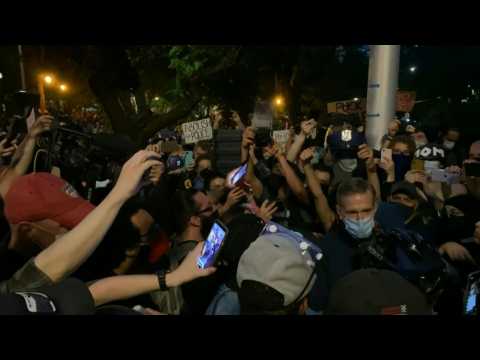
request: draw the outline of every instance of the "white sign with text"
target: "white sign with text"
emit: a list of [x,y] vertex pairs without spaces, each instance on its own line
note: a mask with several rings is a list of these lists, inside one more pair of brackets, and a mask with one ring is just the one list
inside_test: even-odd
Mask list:
[[209,140],[213,138],[213,131],[209,117],[208,118],[200,120],[186,123],[182,124],[182,131],[184,139],[186,144],[190,144],[195,143],[202,140]]

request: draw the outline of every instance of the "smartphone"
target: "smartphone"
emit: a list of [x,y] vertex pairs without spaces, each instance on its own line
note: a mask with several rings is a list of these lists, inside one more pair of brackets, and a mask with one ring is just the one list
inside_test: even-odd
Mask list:
[[239,186],[242,181],[245,177],[247,172],[248,164],[247,162],[239,167],[230,172],[227,176],[227,183],[230,187]]
[[468,275],[466,293],[464,301],[464,315],[476,315],[478,312],[477,302],[479,298],[480,276],[480,271],[472,273]]
[[381,160],[382,162],[386,160],[387,158],[390,161],[392,161],[392,149],[384,148],[382,148],[381,151]]
[[218,220],[216,220],[213,225],[205,242],[200,256],[197,261],[198,267],[204,269],[210,267],[214,265],[218,257],[218,255],[222,247],[223,247],[224,241],[228,233],[228,228]]
[[425,169],[424,164],[424,160],[414,159],[411,164],[411,170],[424,171]]
[[184,155],[184,167],[188,168],[189,167],[193,165],[194,165],[195,161],[194,159],[193,152],[191,151],[186,151]]
[[467,177],[480,177],[480,163],[467,163],[464,165],[465,171],[466,178]]

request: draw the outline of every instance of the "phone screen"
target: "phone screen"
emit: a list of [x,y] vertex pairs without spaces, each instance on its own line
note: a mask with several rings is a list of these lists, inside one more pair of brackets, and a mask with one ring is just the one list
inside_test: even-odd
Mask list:
[[227,176],[227,180],[229,185],[232,186],[237,186],[245,176],[247,172],[247,168],[248,164],[246,162],[245,164],[234,170]]
[[207,238],[204,244],[201,255],[198,259],[197,264],[202,269],[210,267],[214,264],[220,250],[226,237],[227,233],[226,227],[217,220],[213,225]]
[[184,165],[185,167],[189,167],[193,165],[195,162],[192,151],[186,151],[184,157]]
[[480,272],[478,271],[473,273],[468,276],[467,292],[466,294],[464,314],[468,315],[472,315],[476,314],[478,310],[477,305],[479,294],[479,288]]
[[381,160],[384,161],[387,159],[392,160],[392,150],[390,149],[383,148],[381,151]]

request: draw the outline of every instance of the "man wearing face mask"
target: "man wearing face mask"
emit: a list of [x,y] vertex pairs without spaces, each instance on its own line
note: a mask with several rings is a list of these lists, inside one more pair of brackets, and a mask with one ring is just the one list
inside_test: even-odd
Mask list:
[[[330,290],[338,280],[361,267],[359,256],[359,245],[370,240],[376,235],[376,231],[381,229],[388,230],[391,219],[386,219],[379,216],[391,205],[383,203],[379,205],[377,195],[373,186],[361,178],[352,178],[341,183],[337,191],[337,206],[336,210],[339,220],[319,245],[325,255],[325,267],[319,271],[316,282],[310,294],[309,309],[315,313],[322,313],[327,304]],[[380,205],[382,209],[377,212]]]
[[443,138],[442,144],[446,151],[445,153],[446,161],[446,166],[454,166],[452,165],[460,166],[465,159],[466,151],[459,143],[460,137],[460,133],[459,129],[455,128],[449,128],[445,134]]
[[[218,215],[215,211],[210,199],[203,191],[191,190],[177,190],[173,196],[171,202],[173,206],[172,216],[171,220],[173,221],[176,235],[173,241],[173,245],[169,251],[158,263],[155,268],[166,270],[172,270],[173,263],[181,263],[188,253],[200,242],[206,239],[211,228]],[[192,282],[188,285],[182,286],[181,289],[184,304],[181,313],[186,314],[204,314],[214,296],[218,285],[216,278],[211,278],[207,280],[201,280]],[[156,296],[158,295],[152,295],[154,302],[161,306],[162,302]]]

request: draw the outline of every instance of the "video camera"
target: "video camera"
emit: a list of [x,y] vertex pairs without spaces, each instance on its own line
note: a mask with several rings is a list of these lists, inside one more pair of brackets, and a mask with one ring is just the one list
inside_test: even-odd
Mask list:
[[433,295],[446,286],[457,281],[458,275],[451,265],[445,260],[440,255],[433,245],[423,239],[421,235],[411,231],[400,229],[394,229],[387,232],[380,231],[376,233],[372,240],[359,245],[360,268],[373,268],[388,269],[398,273],[421,289],[427,295]]

